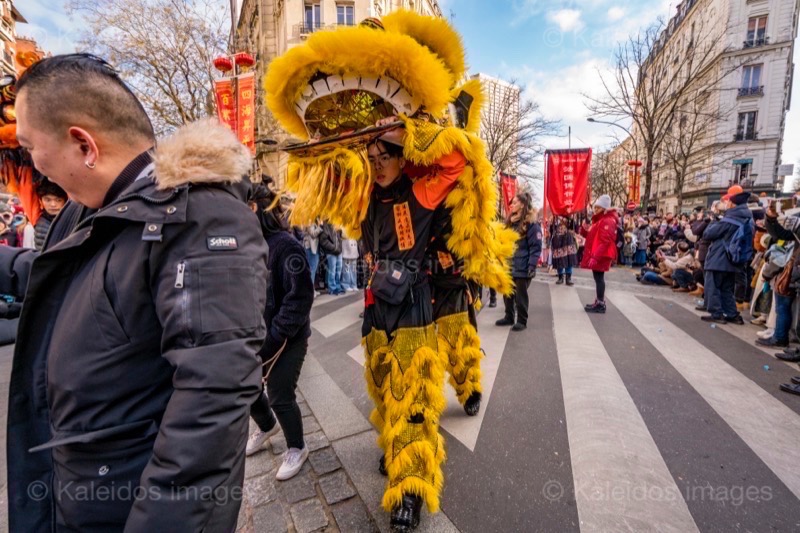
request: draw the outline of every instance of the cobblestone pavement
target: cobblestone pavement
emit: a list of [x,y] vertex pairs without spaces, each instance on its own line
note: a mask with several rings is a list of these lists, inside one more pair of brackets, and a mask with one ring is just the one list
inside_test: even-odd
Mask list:
[[[314,531],[337,532],[370,532],[378,530],[363,502],[316,419],[298,390],[298,402],[301,408],[306,444],[310,452],[309,459],[298,474],[292,479],[285,481],[276,481],[275,476],[286,448],[285,441],[282,431],[272,437],[265,450],[247,458],[245,471],[244,496],[237,531],[244,533],[282,533],[286,532],[309,533]],[[256,427],[251,422],[251,432]]]

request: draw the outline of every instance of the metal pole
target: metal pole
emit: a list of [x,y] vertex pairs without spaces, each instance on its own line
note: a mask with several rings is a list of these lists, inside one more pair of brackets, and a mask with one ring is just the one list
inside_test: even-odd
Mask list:
[[571,149],[571,126],[569,126],[568,129],[568,149],[572,150]]

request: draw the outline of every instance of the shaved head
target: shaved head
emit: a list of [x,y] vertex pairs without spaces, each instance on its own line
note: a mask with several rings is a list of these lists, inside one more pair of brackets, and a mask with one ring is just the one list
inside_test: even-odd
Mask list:
[[79,127],[100,132],[115,139],[136,142],[153,142],[155,137],[151,123],[142,105],[112,67],[102,59],[86,54],[71,54],[46,58],[27,69],[17,82],[16,91],[18,95],[25,94],[29,117],[32,125],[55,132],[64,132],[71,127]]

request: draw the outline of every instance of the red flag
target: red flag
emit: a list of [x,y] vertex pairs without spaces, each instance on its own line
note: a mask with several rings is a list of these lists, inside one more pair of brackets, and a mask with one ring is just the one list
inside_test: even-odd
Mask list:
[[238,95],[237,102],[237,114],[238,136],[241,142],[255,153],[255,73],[251,72],[238,76],[237,89]]
[[516,187],[517,185],[516,176],[508,175],[501,173],[500,175],[502,195],[503,205],[506,213],[510,213],[510,206],[513,199],[516,194]]
[[545,195],[551,212],[556,215],[565,216],[584,210],[588,204],[588,192],[592,149],[575,149],[573,150],[548,150],[545,155],[547,176]]
[[232,78],[224,78],[214,81],[215,96],[218,116],[219,120],[235,133],[237,131],[236,126],[235,100],[233,92]]

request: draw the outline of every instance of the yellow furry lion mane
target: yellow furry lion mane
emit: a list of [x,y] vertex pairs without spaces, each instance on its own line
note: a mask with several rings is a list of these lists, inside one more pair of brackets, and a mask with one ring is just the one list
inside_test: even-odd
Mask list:
[[[363,26],[316,32],[305,42],[272,61],[264,81],[267,105],[275,118],[288,133],[303,140],[309,140],[309,133],[296,105],[305,88],[316,75],[373,77],[387,76],[400,83],[419,109],[412,117],[400,115],[406,127],[404,155],[413,164],[427,166],[456,149],[465,156],[468,164],[445,203],[452,213],[453,231],[447,242],[450,251],[464,259],[464,277],[507,294],[514,290],[509,266],[518,234],[495,220],[498,195],[493,169],[487,158],[484,144],[477,135],[483,98],[480,82],[473,80],[461,85],[466,67],[464,49],[459,36],[445,20],[400,10],[381,19],[383,29]],[[297,197],[291,220],[293,224],[306,225],[320,218],[342,227],[353,238],[360,238],[360,224],[365,215],[373,180],[366,156],[366,146],[363,142],[335,145],[290,155],[287,172],[286,189]],[[466,128],[443,125],[448,113],[448,107],[463,91],[472,97]]]

